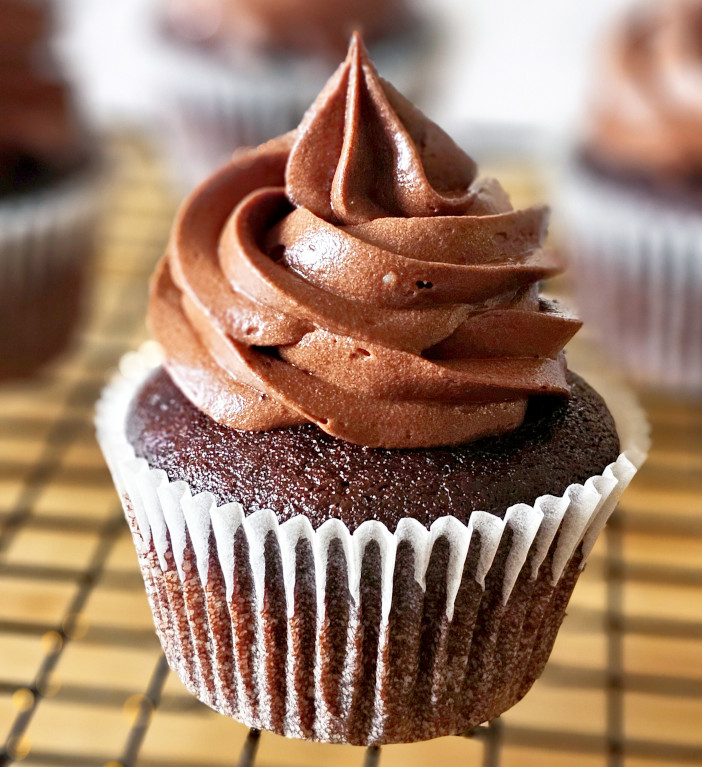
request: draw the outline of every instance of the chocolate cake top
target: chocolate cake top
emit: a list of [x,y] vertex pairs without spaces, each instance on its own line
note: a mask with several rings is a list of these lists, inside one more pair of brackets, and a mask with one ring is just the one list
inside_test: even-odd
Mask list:
[[555,397],[532,398],[523,424],[508,434],[478,440],[462,446],[402,450],[371,449],[334,438],[310,424],[263,432],[233,430],[214,422],[190,403],[161,368],[149,378],[134,397],[126,423],[127,436],[137,456],[145,458],[151,467],[164,470],[171,481],[184,480],[194,493],[210,491],[219,504],[236,501],[249,513],[262,509],[272,509],[281,523],[298,514],[306,514],[315,529],[332,517],[341,519],[352,532],[367,519],[381,520],[392,532],[402,518],[413,517],[428,528],[435,519],[451,514],[466,523],[474,511],[485,511],[502,517],[513,503],[532,503],[543,494],[561,495],[569,485],[599,474],[618,457],[620,446],[614,422],[601,397],[573,372],[567,373],[573,395],[566,400]]

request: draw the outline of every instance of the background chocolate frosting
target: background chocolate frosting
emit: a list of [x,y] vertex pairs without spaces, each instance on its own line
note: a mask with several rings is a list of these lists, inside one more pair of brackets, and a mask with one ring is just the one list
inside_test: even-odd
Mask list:
[[49,67],[46,58],[50,21],[49,4],[23,0],[0,0],[0,155],[12,152],[24,152],[34,157],[60,160],[67,155],[74,157],[78,152],[79,132],[68,88],[62,81],[48,74]]
[[186,396],[214,420],[237,429],[260,430],[310,422],[332,435],[367,447],[414,447],[456,444],[514,429],[523,421],[529,395],[568,395],[563,347],[581,325],[538,297],[537,282],[560,271],[560,259],[542,246],[549,214],[544,208],[515,211],[496,180],[476,178],[476,165],[449,137],[378,76],[358,36],[354,37],[347,57],[294,132],[254,149],[237,152],[231,163],[197,189],[183,205],[176,220],[168,250],[153,279],[149,315],[152,332],[165,350],[167,370]]
[[669,0],[668,2],[648,3],[633,10],[619,27],[611,40],[596,87],[594,112],[589,129],[588,144],[591,152],[611,164],[629,170],[649,171],[675,176],[698,177],[702,169],[702,2],[698,0]]
[[369,41],[397,34],[411,25],[414,20],[406,0],[168,0],[167,12],[171,25],[183,35],[200,40],[214,39],[237,43],[251,49],[295,50],[333,55],[335,61],[342,55],[354,30],[359,29]]

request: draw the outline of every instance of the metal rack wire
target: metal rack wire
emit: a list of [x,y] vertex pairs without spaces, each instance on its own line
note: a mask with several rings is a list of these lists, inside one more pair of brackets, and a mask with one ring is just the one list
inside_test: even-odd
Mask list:
[[139,142],[120,139],[115,147],[122,169],[111,198],[91,315],[74,353],[34,383],[0,388],[0,767],[21,762],[41,767],[197,767],[201,765],[354,764],[368,767],[451,762],[459,754],[464,765],[575,765],[579,767],[702,764],[702,497],[702,407],[648,398],[657,448],[609,527],[585,572],[547,672],[527,699],[504,717],[471,733],[471,740],[443,739],[427,746],[351,749],[289,742],[245,728],[209,711],[180,688],[167,666],[153,632],[129,536],[113,487],[93,439],[92,412],[105,375],[122,353],[142,340],[146,281],[163,246],[173,208],[157,164]]

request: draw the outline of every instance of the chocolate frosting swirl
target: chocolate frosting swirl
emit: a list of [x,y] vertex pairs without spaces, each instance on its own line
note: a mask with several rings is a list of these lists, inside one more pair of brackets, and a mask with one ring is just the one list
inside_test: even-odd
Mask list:
[[675,176],[698,176],[702,167],[702,2],[698,0],[670,0],[664,3],[649,3],[635,9],[616,30],[609,47],[598,83],[588,143],[592,152],[614,165],[625,169],[647,171]]
[[174,226],[168,252],[154,276],[149,314],[152,331],[165,349],[167,370],[188,398],[211,418],[237,429],[260,430],[310,422],[334,436],[370,447],[414,447],[461,443],[516,428],[523,419],[529,395],[568,394],[562,348],[580,325],[538,297],[537,282],[561,270],[558,256],[542,246],[549,212],[541,207],[516,212],[496,180],[476,178],[476,166],[451,139],[378,76],[357,35],[346,58],[295,131],[254,149],[237,152],[231,163],[197,189],[183,205]]
[[33,156],[60,159],[64,155],[77,153],[78,129],[67,86],[62,81],[47,77],[37,64],[45,51],[50,23],[48,7],[45,3],[39,4],[25,0],[0,0],[0,152],[25,152]]

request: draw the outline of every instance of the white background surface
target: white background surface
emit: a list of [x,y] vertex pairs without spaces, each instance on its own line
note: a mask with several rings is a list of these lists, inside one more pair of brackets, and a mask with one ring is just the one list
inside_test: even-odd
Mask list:
[[602,37],[629,0],[431,0],[447,19],[442,57],[443,71],[451,73],[451,93],[444,93],[439,108],[448,119],[482,120],[492,123],[517,123],[552,131],[561,129],[574,121],[581,107],[591,65]]
[[[543,137],[562,136],[564,131],[576,124],[583,102],[589,71],[603,32],[629,0],[422,0],[427,12],[438,24],[439,44],[431,64],[437,86],[425,106],[429,114],[451,131],[468,121],[519,127]],[[63,7],[67,33],[65,49],[94,114],[109,125],[146,118],[152,98],[143,86],[145,61],[150,49],[150,17],[158,0],[59,0]]]

